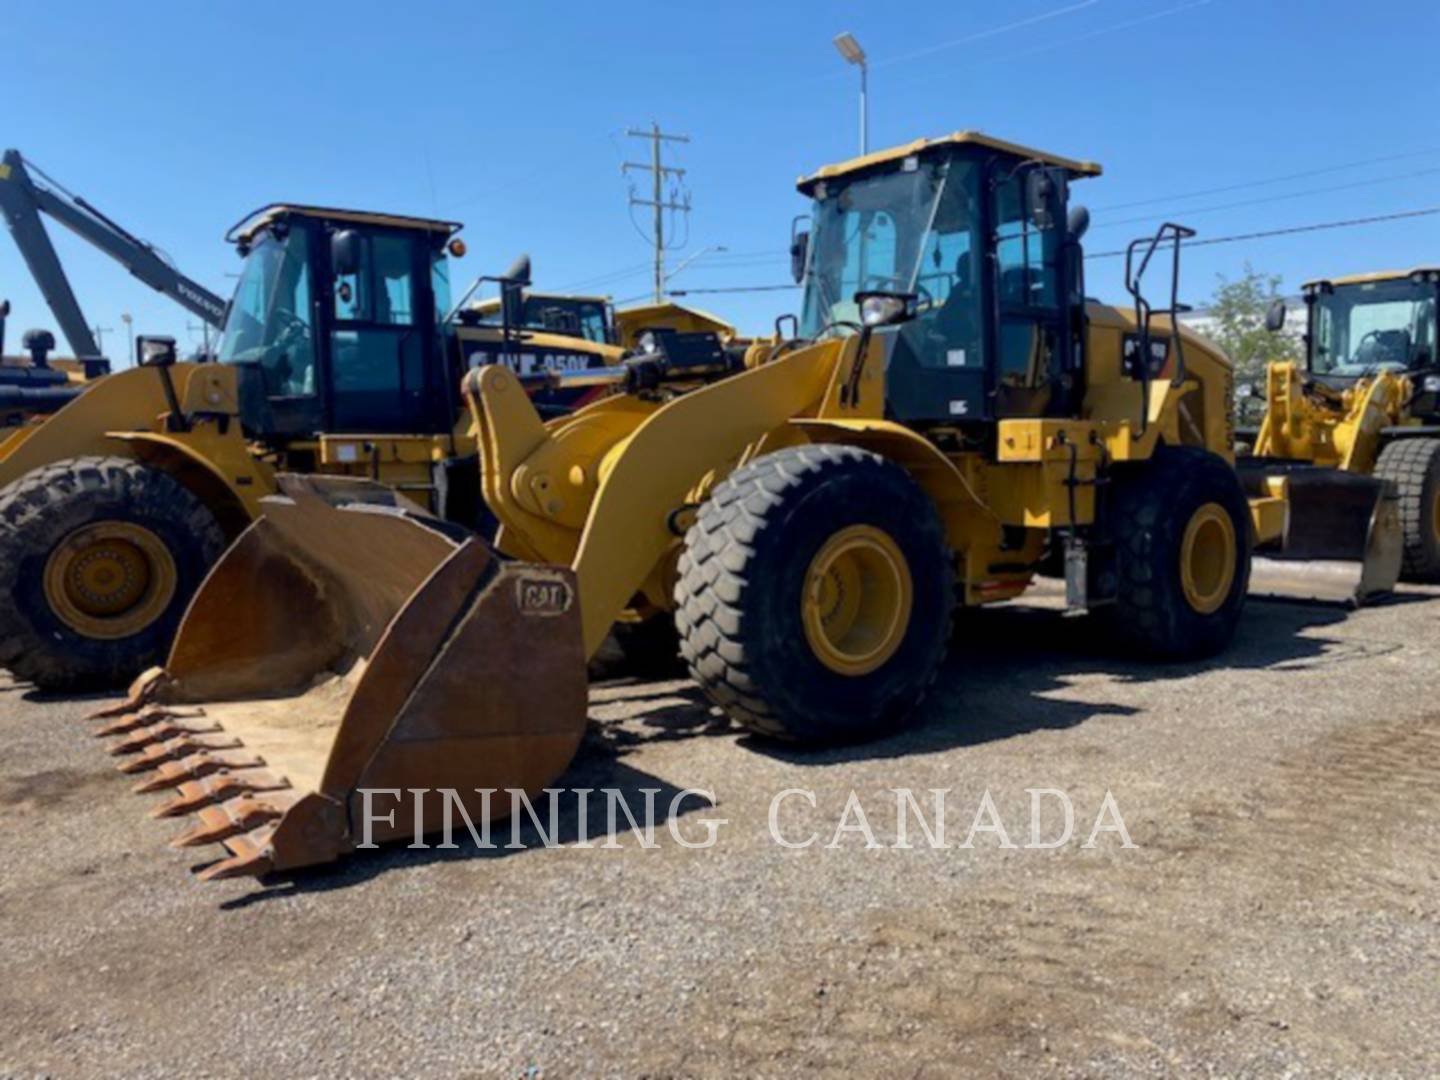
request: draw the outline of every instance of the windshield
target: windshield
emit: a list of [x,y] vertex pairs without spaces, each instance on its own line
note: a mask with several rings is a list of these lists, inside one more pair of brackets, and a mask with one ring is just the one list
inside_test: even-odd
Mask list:
[[258,364],[264,375],[267,396],[301,396],[315,393],[315,354],[311,323],[311,289],[307,236],[303,229],[291,229],[282,240],[269,231],[254,243],[245,261],[225,323],[218,353],[221,362]]
[[1311,367],[1318,374],[1357,377],[1383,370],[1407,370],[1431,367],[1435,362],[1437,288],[1432,284],[1418,283],[1406,279],[1337,286],[1328,292],[1318,289],[1311,293],[1313,349]]
[[[859,291],[916,292],[924,248],[944,186],[946,163],[942,161],[920,162],[913,170],[858,178],[842,185],[826,182],[816,189],[811,232],[811,251],[800,328],[800,336],[813,338],[836,323],[859,323],[859,313],[852,296]],[[837,327],[842,332],[853,328]]]
[[[609,339],[609,320],[605,302],[598,300],[584,300],[572,297],[526,293],[524,300],[522,322],[517,328],[579,338],[596,343],[606,343]],[[500,300],[492,298],[472,305],[469,310],[471,319],[479,325],[501,326],[503,322]]]

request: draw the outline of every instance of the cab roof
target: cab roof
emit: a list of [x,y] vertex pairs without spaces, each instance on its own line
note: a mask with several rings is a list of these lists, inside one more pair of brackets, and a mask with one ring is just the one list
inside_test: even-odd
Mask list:
[[1355,274],[1338,277],[1318,279],[1305,282],[1302,287],[1307,289],[1325,284],[1336,286],[1359,284],[1367,284],[1407,279],[1417,274],[1440,273],[1440,267],[1428,266],[1420,266],[1405,270],[1389,270]]
[[862,172],[873,167],[954,145],[971,145],[991,149],[1065,169],[1076,177],[1099,176],[1103,171],[1099,164],[1067,158],[996,138],[975,130],[965,130],[934,138],[922,138],[907,144],[879,151],[823,167],[813,174],[797,180],[797,188],[808,196],[820,181]]
[[302,217],[346,221],[362,224],[423,231],[440,234],[447,237],[462,229],[461,223],[401,215],[296,204],[275,203],[252,212],[227,231],[225,239],[230,242],[247,242],[260,231],[283,217]]

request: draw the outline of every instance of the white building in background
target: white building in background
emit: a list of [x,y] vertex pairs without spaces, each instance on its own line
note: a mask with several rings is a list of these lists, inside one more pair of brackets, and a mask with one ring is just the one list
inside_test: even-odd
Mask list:
[[[1303,336],[1306,328],[1307,314],[1307,306],[1303,297],[1297,295],[1285,298],[1287,313],[1284,332],[1298,339]],[[1210,308],[1199,308],[1181,316],[1181,324],[1205,337],[1213,337],[1217,320]]]

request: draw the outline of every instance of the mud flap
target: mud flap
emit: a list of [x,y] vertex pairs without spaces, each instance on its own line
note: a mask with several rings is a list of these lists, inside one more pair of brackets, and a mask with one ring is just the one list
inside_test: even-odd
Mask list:
[[1250,591],[1255,594],[1338,603],[1357,606],[1393,591],[1401,569],[1403,544],[1397,494],[1391,482],[1333,469],[1289,465],[1264,475],[1285,477],[1286,525],[1280,541],[1256,552],[1252,567]]
[[533,794],[565,770],[579,743],[586,717],[586,669],[574,578],[568,568],[502,561],[479,539],[465,539],[406,507],[356,503],[309,481],[286,477],[284,493],[221,560],[191,604],[164,674],[145,684],[152,700],[100,729],[127,758],[120,768],[144,776],[136,790],[170,792],[157,816],[198,815],[198,822],[174,841],[180,846],[222,843],[229,856],[201,871],[206,879],[288,870],[334,860],[367,840],[376,843],[443,827],[445,800],[457,800],[478,827],[490,807],[492,820],[509,814],[508,789]]

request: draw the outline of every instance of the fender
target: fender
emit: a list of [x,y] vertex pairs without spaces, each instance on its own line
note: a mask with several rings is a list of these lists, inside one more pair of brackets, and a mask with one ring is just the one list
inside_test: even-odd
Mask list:
[[150,431],[112,431],[104,433],[112,448],[118,443],[137,461],[171,474],[211,509],[227,536],[233,539],[261,514],[260,499],[277,491],[275,475],[270,467],[252,456],[235,426],[223,435],[212,425],[204,423],[185,433],[162,433]]
[[[611,448],[588,502],[572,565],[577,576],[586,655],[594,655],[618,616],[676,540],[668,519],[708,475],[737,461],[752,444],[818,406],[843,351],[838,343],[826,342],[675,398],[646,414],[629,418],[633,431]],[[574,533],[540,517],[515,496],[513,479],[525,463],[541,460],[562,443],[567,423],[547,431],[521,394],[511,372],[494,365],[470,372],[464,390],[481,433],[487,499],[505,529],[523,535],[535,556],[558,563],[570,555],[563,540]],[[555,465],[555,476],[567,475]]]

